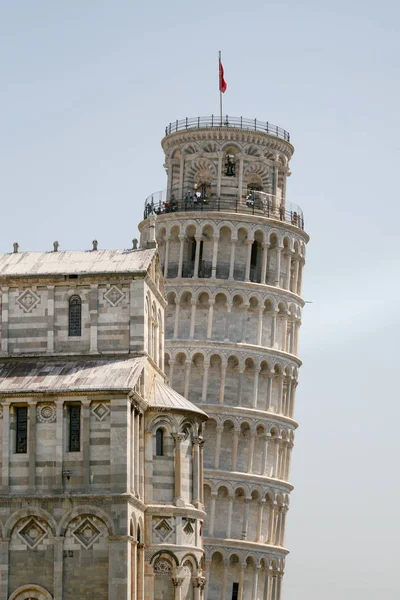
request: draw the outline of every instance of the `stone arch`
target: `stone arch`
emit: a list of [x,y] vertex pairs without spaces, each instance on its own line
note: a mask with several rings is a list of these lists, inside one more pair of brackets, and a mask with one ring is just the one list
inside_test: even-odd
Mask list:
[[158,551],[154,554],[153,555],[150,560],[150,564],[154,565],[154,562],[158,559],[165,555],[166,558],[172,559],[174,565],[177,567],[179,566],[179,561],[176,555],[170,550],[166,549],[163,549]]
[[37,517],[41,519],[47,523],[51,530],[52,536],[56,535],[57,529],[57,525],[55,520],[50,513],[40,508],[36,507],[31,507],[18,510],[9,517],[4,526],[4,537],[9,538],[14,528],[18,522],[22,519],[30,516],[33,517]]
[[194,188],[195,183],[206,183],[210,185],[217,180],[217,167],[211,159],[204,157],[198,157],[191,161],[185,171],[185,186],[191,189]]
[[172,579],[174,573],[178,565],[178,560],[174,554],[174,553],[168,550],[162,550],[155,554],[151,559],[150,564],[152,565],[154,577],[154,597],[156,598],[160,597],[167,598],[170,600],[174,597],[174,587]]
[[75,508],[66,513],[59,523],[57,527],[57,536],[64,536],[67,528],[70,522],[77,517],[86,515],[90,516],[94,516],[103,521],[107,528],[110,536],[115,535],[115,527],[113,522],[109,515],[99,508],[92,506],[88,505],[84,505]]
[[53,600],[53,596],[44,588],[38,585],[33,584],[22,586],[17,589],[9,596],[9,600]]
[[199,568],[199,562],[196,556],[193,554],[189,552],[185,554],[181,560],[180,564],[183,565],[186,561],[190,561],[191,562],[193,567],[197,569]]
[[150,433],[154,433],[156,429],[160,427],[164,427],[169,433],[176,433],[178,430],[178,422],[172,415],[164,414],[159,414],[154,416],[148,423],[146,429]]
[[265,191],[270,188],[270,176],[268,166],[264,163],[260,161],[256,161],[250,163],[246,168],[243,175],[246,182],[250,181],[252,177],[256,177],[261,181],[262,190]]

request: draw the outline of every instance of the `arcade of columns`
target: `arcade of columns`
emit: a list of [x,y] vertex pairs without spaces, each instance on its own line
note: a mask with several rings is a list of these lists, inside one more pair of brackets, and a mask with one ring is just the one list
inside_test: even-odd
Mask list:
[[[159,210],[141,223],[142,244],[147,238],[149,222],[154,219],[168,302],[165,319],[165,367],[172,387],[203,409],[209,416],[204,435],[204,492],[207,517],[204,529],[207,578],[205,596],[206,600],[281,600],[282,579],[287,551],[284,545],[286,519],[292,487],[288,480],[296,423],[293,418],[299,366],[298,341],[303,303],[301,295],[307,236],[297,220],[300,209],[293,210],[286,202],[286,179],[293,148],[289,142],[265,133],[215,127],[199,128],[167,134],[162,143],[168,168],[167,203],[173,197],[178,199],[175,210]],[[184,190],[207,190],[207,200],[192,205],[182,201]],[[280,213],[267,211],[263,195],[273,200],[271,205],[285,207]],[[246,192],[255,189],[256,207],[246,204]],[[228,155],[233,173],[224,172],[225,159]]]

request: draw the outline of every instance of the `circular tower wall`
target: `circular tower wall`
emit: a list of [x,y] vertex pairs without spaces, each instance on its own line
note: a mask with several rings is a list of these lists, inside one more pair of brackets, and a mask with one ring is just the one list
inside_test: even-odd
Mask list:
[[286,200],[286,185],[293,148],[285,131],[265,123],[229,118],[221,128],[208,118],[177,122],[168,127],[163,142],[168,176],[167,189],[152,195],[145,201],[144,219],[140,225],[142,245],[148,240],[150,223],[155,221],[157,240],[165,279],[168,304],[165,317],[165,368],[172,387],[203,409],[211,417],[205,426],[204,467],[204,499],[207,516],[204,528],[207,576],[205,598],[212,600],[232,598],[280,600],[286,551],[284,538],[290,491],[289,472],[295,432],[294,408],[299,366],[298,341],[303,303],[301,292],[307,237],[302,210]]

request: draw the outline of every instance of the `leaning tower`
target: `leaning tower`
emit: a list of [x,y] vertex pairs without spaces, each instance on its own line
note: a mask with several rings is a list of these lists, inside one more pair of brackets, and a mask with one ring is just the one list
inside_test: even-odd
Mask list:
[[280,600],[286,554],[285,531],[291,486],[289,478],[291,456],[297,424],[293,417],[300,362],[298,355],[298,340],[303,302],[301,295],[306,241],[302,209],[287,201],[287,179],[290,174],[289,163],[294,150],[288,132],[267,122],[229,117],[202,117],[174,122],[167,126],[162,143],[168,177],[166,190],[152,194],[146,201],[140,230],[143,245],[151,234],[149,225],[154,222],[168,299],[165,322],[166,371],[172,387],[198,405],[209,415],[204,434],[204,499],[207,516],[203,531],[206,556],[206,600]]

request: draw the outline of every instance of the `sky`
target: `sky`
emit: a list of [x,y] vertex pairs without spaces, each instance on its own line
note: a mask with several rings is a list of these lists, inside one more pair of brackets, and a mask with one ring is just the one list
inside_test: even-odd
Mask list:
[[224,95],[224,114],[268,120],[288,130],[296,150],[292,162],[287,199],[301,206],[310,237],[304,281],[305,300],[300,349],[303,364],[296,402],[296,417],[299,423],[291,471],[294,486],[285,539],[289,550],[282,600],[371,600],[400,597],[400,581],[397,571],[400,532],[399,440],[398,340],[400,320],[396,298],[400,294],[398,249],[399,197],[396,181],[399,161],[400,97],[400,4],[393,1],[255,1],[149,2],[86,0],[50,1],[0,0],[0,194],[2,213],[0,252],[9,252],[16,240],[22,250],[50,250],[55,239],[63,249],[89,249],[95,237],[101,248],[128,248],[136,234],[146,196],[166,186],[160,142],[167,122],[219,112],[217,56],[221,49],[228,89]]

